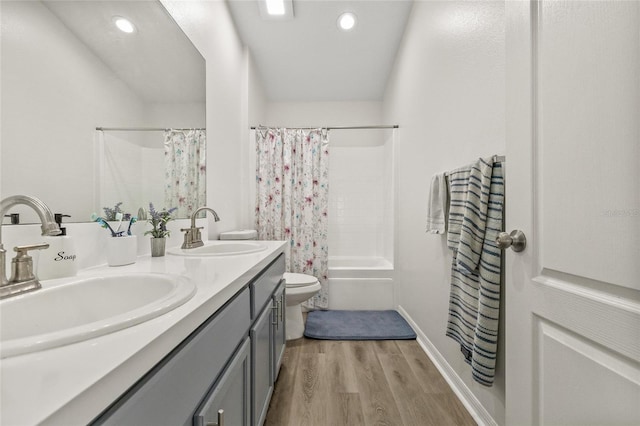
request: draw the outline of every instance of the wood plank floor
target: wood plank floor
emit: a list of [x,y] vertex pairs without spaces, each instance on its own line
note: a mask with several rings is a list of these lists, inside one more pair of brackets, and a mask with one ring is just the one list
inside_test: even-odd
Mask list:
[[287,342],[283,363],[264,425],[277,426],[318,426],[399,425],[413,426],[472,425],[476,424],[415,340],[381,341],[341,341],[302,339]]

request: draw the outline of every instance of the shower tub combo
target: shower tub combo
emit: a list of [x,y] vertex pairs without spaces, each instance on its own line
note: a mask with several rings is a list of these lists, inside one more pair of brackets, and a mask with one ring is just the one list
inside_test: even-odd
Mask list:
[[384,310],[395,309],[395,304],[393,286],[393,277],[394,273],[393,264],[383,257],[333,257],[329,256],[329,308],[337,310]]

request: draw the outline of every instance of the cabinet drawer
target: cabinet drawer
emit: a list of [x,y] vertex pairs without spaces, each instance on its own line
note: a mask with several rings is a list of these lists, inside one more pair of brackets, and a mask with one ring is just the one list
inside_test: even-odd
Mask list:
[[285,257],[282,253],[256,280],[251,283],[252,299],[252,319],[256,318],[266,304],[271,301],[271,297],[274,291],[280,282],[285,271]]
[[193,413],[207,391],[217,378],[240,343],[246,336],[251,324],[250,313],[250,291],[246,287],[234,299],[200,327],[194,333],[152,370],[98,420],[96,424],[117,425],[182,425],[191,423]]

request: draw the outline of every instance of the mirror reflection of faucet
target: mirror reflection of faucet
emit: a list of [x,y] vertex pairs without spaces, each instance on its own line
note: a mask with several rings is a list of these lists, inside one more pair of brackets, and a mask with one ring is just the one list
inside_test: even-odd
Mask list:
[[[27,253],[29,250],[49,248],[49,244],[39,244],[15,247],[14,250],[18,253],[12,261],[12,272],[11,277],[7,280],[6,271],[6,251],[2,243],[2,225],[0,222],[0,299],[35,290],[41,288],[40,283],[33,272],[33,262],[31,257]],[[39,216],[41,223],[42,235],[47,236],[59,235],[61,231],[55,220],[54,215],[47,205],[35,197],[23,195],[15,195],[6,198],[0,201],[0,218],[4,216],[7,211],[14,206],[21,204],[31,207]]]
[[191,217],[190,228],[182,228],[181,231],[185,232],[184,241],[181,247],[183,249],[190,249],[200,247],[204,245],[202,239],[200,230],[204,227],[196,227],[196,223],[195,223],[197,215],[202,211],[210,211],[213,215],[215,221],[218,222],[220,219],[217,213],[212,209],[204,206],[195,210]]
[[140,207],[138,210],[137,215],[137,220],[142,221],[148,220],[147,219],[147,214],[144,208]]
[[19,213],[12,213],[10,214],[5,214],[4,217],[9,217],[10,219],[10,223],[13,225],[21,224],[20,223]]

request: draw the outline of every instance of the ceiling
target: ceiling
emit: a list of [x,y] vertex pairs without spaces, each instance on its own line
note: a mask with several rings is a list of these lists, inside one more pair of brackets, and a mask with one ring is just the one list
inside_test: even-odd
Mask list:
[[[155,1],[122,1],[104,0],[100,1],[54,0],[47,0],[43,2],[55,16],[109,68],[146,102],[205,102],[205,63],[204,59],[160,3]],[[134,23],[137,29],[134,34],[125,34],[116,29],[113,23],[113,16],[126,17]]]
[[[288,20],[268,20],[261,17],[257,0],[228,0],[230,11],[241,39],[249,48],[263,83],[269,101],[371,101],[382,100],[387,80],[392,68],[412,5],[412,0],[293,0],[294,19]],[[339,15],[346,11],[353,12],[357,17],[357,26],[349,32],[338,30],[337,23]]]

